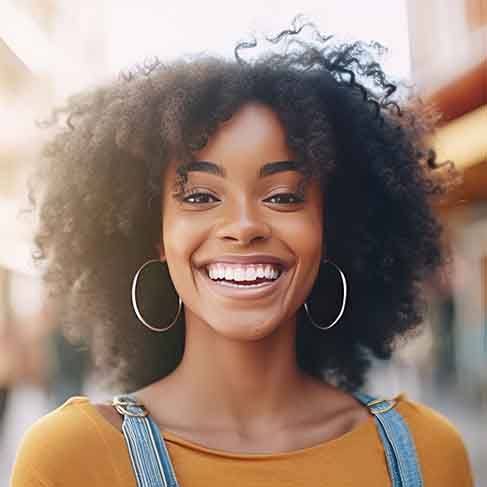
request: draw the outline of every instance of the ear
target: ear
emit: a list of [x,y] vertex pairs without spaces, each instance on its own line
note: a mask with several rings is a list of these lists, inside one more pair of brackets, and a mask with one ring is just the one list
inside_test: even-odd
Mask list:
[[162,243],[160,242],[159,241],[156,245],[156,251],[158,256],[161,261],[165,261],[166,260],[165,255],[165,251]]

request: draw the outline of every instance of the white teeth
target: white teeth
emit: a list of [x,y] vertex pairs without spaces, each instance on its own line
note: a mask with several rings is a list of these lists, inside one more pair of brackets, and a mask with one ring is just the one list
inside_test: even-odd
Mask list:
[[273,270],[271,266],[270,265],[266,265],[264,271],[264,277],[268,279],[269,279],[273,278]]
[[245,280],[246,274],[246,269],[244,268],[238,268],[240,269],[235,269],[233,272],[233,279],[237,281],[241,281]]
[[252,267],[248,267],[246,271],[245,278],[246,281],[256,280],[256,269]]
[[264,278],[274,280],[279,276],[279,270],[277,266],[266,264],[256,264],[243,266],[241,265],[233,265],[219,263],[211,264],[206,268],[211,279],[223,279],[231,281],[252,281],[258,278]]
[[268,265],[267,267],[266,265],[264,272],[264,276],[265,278],[274,279],[278,277],[278,271],[274,268],[272,266]]

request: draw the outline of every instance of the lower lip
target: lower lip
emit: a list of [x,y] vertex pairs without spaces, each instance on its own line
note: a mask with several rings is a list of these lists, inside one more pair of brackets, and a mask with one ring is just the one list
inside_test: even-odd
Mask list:
[[272,294],[275,291],[282,281],[287,271],[283,270],[277,279],[273,281],[264,282],[257,285],[242,285],[238,287],[228,283],[220,283],[209,278],[205,269],[200,269],[198,272],[201,276],[212,292],[220,296],[237,299],[256,299],[265,297]]

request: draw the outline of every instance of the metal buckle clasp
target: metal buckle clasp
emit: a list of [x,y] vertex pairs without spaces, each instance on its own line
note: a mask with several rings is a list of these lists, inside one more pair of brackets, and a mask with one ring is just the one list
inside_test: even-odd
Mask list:
[[[367,405],[372,413],[375,414],[380,414],[388,411],[393,408],[396,404],[396,401],[393,399],[375,399],[375,400],[369,402]],[[370,409],[370,406],[374,406],[372,405],[383,403],[381,402],[386,402],[390,403],[386,407],[376,410]]]
[[[149,412],[145,409],[144,405],[136,402],[124,400],[117,397],[112,400],[112,406],[122,415],[126,415],[136,417],[144,417],[149,415]],[[138,412],[133,412],[128,410],[126,406],[137,406],[143,409],[142,411]]]

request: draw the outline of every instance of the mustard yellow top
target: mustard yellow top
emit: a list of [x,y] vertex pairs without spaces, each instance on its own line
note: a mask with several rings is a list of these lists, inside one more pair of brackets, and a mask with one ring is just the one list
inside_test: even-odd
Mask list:
[[[390,486],[384,451],[372,414],[369,419],[344,435],[317,445],[293,451],[267,454],[242,454],[207,448],[164,431],[163,435],[181,487],[271,487],[313,487]],[[69,399],[61,406],[36,421],[26,432],[19,448],[11,479],[11,487],[137,487],[123,434],[102,416],[86,396],[77,396]],[[421,466],[425,487],[473,487],[471,468],[464,444],[458,431],[444,416],[430,408],[407,398],[404,393],[397,396],[397,411],[403,415],[413,435]]]

